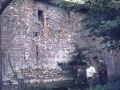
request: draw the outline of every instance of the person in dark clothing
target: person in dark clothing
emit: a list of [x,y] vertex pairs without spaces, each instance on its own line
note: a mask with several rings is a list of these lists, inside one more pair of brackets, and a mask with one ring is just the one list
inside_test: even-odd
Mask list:
[[84,86],[85,82],[85,77],[80,68],[77,69],[77,74],[75,82],[76,86],[77,89],[84,90],[85,88],[85,84]]
[[97,69],[99,76],[100,83],[101,85],[105,85],[107,82],[108,78],[107,71],[107,67],[104,61],[103,60],[99,60],[97,56],[96,56],[92,59],[94,59],[97,65]]

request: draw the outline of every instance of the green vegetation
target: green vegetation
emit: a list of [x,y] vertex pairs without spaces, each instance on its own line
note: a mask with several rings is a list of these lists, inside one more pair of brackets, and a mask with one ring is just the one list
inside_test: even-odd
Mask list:
[[[66,2],[63,0],[55,1],[57,0],[52,0],[52,4],[53,3],[64,9],[69,11],[80,12],[81,10],[85,10],[87,11],[85,15],[87,15],[78,23],[82,23],[83,25],[83,27],[78,31],[82,32],[86,31],[89,32],[87,36],[83,36],[86,37],[92,37],[95,41],[97,37],[102,39],[101,44],[105,44],[106,46],[102,49],[107,49],[108,51],[117,49],[120,50],[120,16],[120,0],[85,0],[85,4],[83,4],[72,2]],[[85,52],[84,54],[84,49],[86,53],[86,50],[88,49],[82,48],[76,48],[75,52],[73,52],[78,54],[73,55],[73,61],[70,61],[72,62],[68,64],[73,64],[73,66],[80,63],[81,61],[87,59]],[[120,81],[116,81],[114,82],[110,82],[105,85],[106,86],[97,85],[94,89],[90,88],[89,90],[120,90]]]
[[[84,9],[85,10],[87,11],[86,16],[84,19],[79,22],[80,23],[84,24],[84,26],[80,30],[81,32],[88,31],[89,33],[87,37],[91,37],[95,39],[96,38],[103,38],[101,44],[106,44],[105,50],[106,48],[108,51],[116,49],[120,49],[120,14],[120,0],[113,1],[111,0],[84,0],[84,4],[83,2],[75,2],[67,2],[63,0],[51,0],[51,2],[57,5],[66,10],[70,11],[79,12]],[[88,58],[87,55],[93,52],[97,52],[90,49],[94,48],[92,47],[81,47],[75,46],[76,49],[75,50],[72,54],[72,57],[70,62],[68,62],[68,65],[71,65],[73,69],[73,67],[79,65],[83,65],[85,64],[84,60],[85,61],[89,60],[89,56]],[[107,85],[103,86],[105,87],[98,85],[93,89],[88,89],[91,90],[119,90],[120,88],[120,81],[115,81],[117,82],[111,82],[107,83]],[[26,86],[24,83],[24,80],[20,80],[16,75],[14,72],[14,77],[18,82],[22,90],[25,90]],[[21,3],[24,1],[22,0],[13,0],[13,2]],[[62,65],[62,63],[57,63],[60,65]],[[4,10],[1,10],[1,14],[3,11]],[[6,9],[5,8],[1,8],[4,9]],[[70,90],[70,88],[67,89]],[[6,7],[6,5],[4,6]]]
[[74,45],[75,49],[72,53],[69,54],[72,55],[71,59],[72,60],[67,63],[73,67],[74,65],[78,66],[76,65],[80,65],[84,66],[86,63],[86,61],[90,61],[90,59],[88,55],[94,53],[95,52],[100,53],[100,51],[98,50],[94,50],[95,47],[91,46],[85,47],[79,47],[76,45]]
[[87,37],[93,37],[94,39],[97,38],[103,38],[102,42],[100,43],[102,44],[106,44],[105,49],[109,50],[107,51],[113,50],[118,48],[119,50],[120,46],[120,29],[119,31],[120,27],[119,28],[120,24],[120,0],[114,1],[116,0],[87,0],[87,1],[85,0],[85,4],[82,4],[82,5],[78,3],[79,4],[74,3],[74,2],[67,3],[63,3],[63,0],[57,1],[53,0],[54,4],[58,5],[63,8],[67,10],[75,11],[79,11],[84,8],[85,9],[89,11],[86,13],[86,17],[82,20],[81,19],[80,23],[84,24],[84,28],[83,26],[81,30],[80,28],[80,31],[88,31],[89,33]]
[[115,49],[120,48],[120,35],[119,37],[120,32],[119,28],[120,22],[120,7],[112,2],[111,2],[107,0],[102,0],[100,1],[96,0],[96,2],[94,3],[89,3],[89,8],[90,8],[86,16],[81,22],[82,23],[86,24],[85,25],[82,29],[81,31],[87,31],[85,30],[89,31],[89,33],[88,37],[91,37],[98,38],[102,37],[103,39],[101,43],[102,44],[108,44],[105,48],[109,51]]
[[95,87],[94,88],[94,89],[93,88],[89,88],[89,90],[115,90],[120,90],[120,81],[115,81],[117,82],[109,82],[105,85],[104,86],[98,85]]
[[[82,10],[80,9],[82,9],[86,6],[84,5],[85,1],[84,3],[85,0],[76,0],[76,2],[72,2],[73,1],[75,0],[66,1],[64,0],[50,0],[51,2],[52,3],[58,6],[63,9],[70,11],[75,11],[73,12],[80,11]],[[70,2],[70,1],[71,1],[71,2]]]
[[[24,0],[12,0],[12,3],[15,4],[22,4],[26,1]],[[31,0],[25,0],[28,2],[33,1]]]

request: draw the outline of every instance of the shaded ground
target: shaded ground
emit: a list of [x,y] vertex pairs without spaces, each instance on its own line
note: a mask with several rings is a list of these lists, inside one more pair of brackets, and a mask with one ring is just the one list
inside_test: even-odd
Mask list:
[[[41,89],[32,87],[29,89],[24,89],[27,90],[68,90],[67,87],[56,88],[50,89]],[[19,86],[11,85],[7,85],[2,87],[4,88],[1,90],[21,90],[17,87]],[[68,87],[71,88],[73,90],[74,90],[74,87]]]
[[[39,87],[38,86],[37,87],[33,84],[31,86],[29,86],[29,88],[23,90],[70,90],[71,89],[71,90],[75,90],[75,86],[71,86],[71,87],[65,87],[66,86],[66,83],[63,84],[62,86],[64,86],[64,87],[60,87],[60,88],[52,88],[52,89],[48,89],[44,87],[43,89],[39,89],[42,88],[41,86],[43,86],[43,84],[39,84]],[[114,78],[112,77],[112,78],[109,78],[109,80],[111,83],[108,82],[108,85],[106,87],[107,89],[106,90],[120,90],[120,77],[115,77]],[[4,85],[2,90],[21,90],[18,88],[18,85]],[[101,90],[102,87],[104,87],[102,86],[102,87],[99,87],[100,89],[99,90]],[[49,84],[47,83],[46,86],[49,86]],[[55,85],[57,87],[57,85]],[[98,83],[97,84],[99,85]],[[67,89],[70,88],[70,89]],[[112,86],[114,86],[112,87]],[[112,88],[112,89],[111,89]],[[97,90],[98,90],[98,89]]]
[[21,90],[17,88],[19,87],[15,85],[14,85],[7,85],[3,86],[3,89],[1,90]]
[[[24,90],[66,90],[68,89],[64,87],[73,86],[73,81],[65,80],[67,81],[63,81],[59,82],[61,81],[57,81],[50,83],[52,82],[48,82],[44,83],[44,82],[39,83],[35,83],[29,84],[31,83],[24,84],[26,83],[21,83],[22,87],[26,87],[28,88]],[[8,84],[3,86],[3,90],[21,90],[17,88],[19,87],[16,85]],[[59,87],[61,88],[58,88]],[[51,88],[53,89],[50,89]]]

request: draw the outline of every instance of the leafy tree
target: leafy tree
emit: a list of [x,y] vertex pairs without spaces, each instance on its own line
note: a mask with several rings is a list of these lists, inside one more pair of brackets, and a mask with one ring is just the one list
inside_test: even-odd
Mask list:
[[[73,68],[76,66],[81,65],[79,66],[84,66],[85,65],[87,60],[89,60],[89,57],[86,56],[90,53],[89,49],[90,51],[91,47],[78,47],[76,44],[75,46],[75,50],[72,52],[68,54],[71,56],[71,60],[69,62],[65,63],[61,62],[60,64],[58,61],[58,65],[64,67],[66,65],[67,66],[71,66]],[[64,68],[63,67],[63,69],[64,69]]]
[[79,46],[75,44],[75,46],[74,44],[75,50],[72,52],[68,54],[71,56],[70,60],[66,63],[61,62],[60,64],[58,61],[58,65],[64,70],[69,69],[73,71],[76,71],[73,69],[75,69],[81,66],[85,66],[87,61],[91,61],[90,56],[89,58],[89,54],[91,54],[95,52],[100,53],[102,52],[100,50],[96,50],[93,48],[96,48],[92,46],[84,47],[79,47]]
[[80,65],[84,66],[86,63],[86,61],[90,61],[90,59],[88,55],[96,51],[93,50],[94,47],[90,46],[86,47],[80,47],[77,45],[73,46],[75,47],[75,50],[71,53],[69,54],[72,55],[71,60],[67,63],[73,67],[75,65]]
[[92,37],[97,38],[95,37],[99,38],[102,37],[103,39],[101,43],[102,44],[107,43],[105,44],[109,44],[104,48],[107,48],[108,51],[115,49],[120,48],[120,35],[119,37],[120,31],[120,27],[119,29],[120,21],[120,9],[119,5],[115,4],[115,2],[111,2],[108,0],[93,0],[96,2],[88,2],[86,6],[90,7],[89,8],[89,10],[86,17],[80,22],[85,24],[85,25],[81,30],[81,31],[85,31],[85,30],[89,31],[89,33],[88,37]]
[[61,8],[65,9],[65,10],[77,12],[75,11],[82,11],[80,10],[84,9],[85,5],[86,4],[84,4],[86,0],[71,0],[67,1],[63,0],[50,0],[50,2],[60,7]]
[[[120,50],[120,26],[119,28],[120,24],[120,0],[88,0],[84,0],[85,2],[85,4],[82,4],[82,8],[80,8],[81,4],[77,4],[77,7],[73,1],[72,4],[73,5],[72,7],[69,3],[67,4],[62,4],[63,0],[60,1],[62,2],[57,2],[54,0],[52,0],[54,3],[58,5],[63,7],[64,8],[68,8],[65,10],[80,11],[80,9],[84,8],[88,11],[85,18],[79,22],[85,24],[81,30],[79,31],[89,31],[89,33],[87,37],[91,37],[98,38],[102,37],[102,41],[101,44],[107,44],[105,48],[109,51],[112,50],[119,48]],[[75,8],[70,8],[73,7]]]

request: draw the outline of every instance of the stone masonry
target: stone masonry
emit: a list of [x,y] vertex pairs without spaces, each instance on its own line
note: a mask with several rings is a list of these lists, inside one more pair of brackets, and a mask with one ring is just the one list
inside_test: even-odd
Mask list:
[[[21,4],[23,5],[12,5],[8,6],[2,15],[2,26],[1,24],[2,32],[2,49],[3,71],[3,80],[5,85],[7,81],[12,81],[12,84],[17,84],[17,81],[13,78],[14,73],[18,75],[18,78],[23,79],[24,79],[26,83],[38,83],[45,82],[43,83],[58,81],[72,80],[72,78],[68,71],[64,71],[58,66],[57,62],[66,62],[70,60],[70,56],[68,54],[74,50],[73,44],[71,43],[77,43],[80,47],[89,45],[96,46],[96,48],[100,50],[100,49],[104,46],[99,44],[99,40],[94,41],[94,40],[89,38],[83,39],[80,37],[86,34],[84,33],[76,33],[76,30],[79,30],[82,25],[83,24],[78,24],[78,20],[79,22],[85,15],[82,13],[76,13],[70,12],[60,9],[60,8],[50,4],[39,2],[32,1],[32,2]],[[102,54],[95,54],[90,56],[92,57],[95,55],[99,55],[100,57],[106,61],[108,60],[110,61],[106,63],[110,66],[108,66],[109,74],[110,75],[114,74],[114,65],[113,61],[112,52],[108,52],[104,50],[102,50]]]

